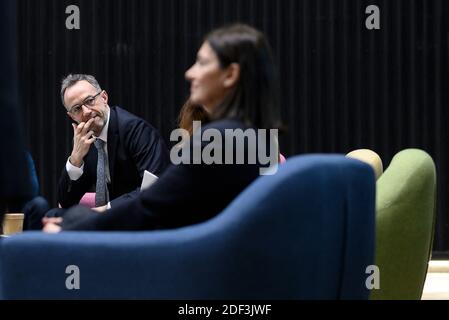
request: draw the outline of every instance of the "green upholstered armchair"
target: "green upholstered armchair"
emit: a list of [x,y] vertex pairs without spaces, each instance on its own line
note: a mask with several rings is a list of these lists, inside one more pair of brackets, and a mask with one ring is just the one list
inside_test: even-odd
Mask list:
[[435,166],[433,160],[426,152],[416,149],[406,149],[396,154],[388,167],[377,182],[376,209],[376,264],[379,268],[380,274],[380,289],[371,291],[370,299],[420,299],[422,294],[432,247],[435,219],[436,179]]

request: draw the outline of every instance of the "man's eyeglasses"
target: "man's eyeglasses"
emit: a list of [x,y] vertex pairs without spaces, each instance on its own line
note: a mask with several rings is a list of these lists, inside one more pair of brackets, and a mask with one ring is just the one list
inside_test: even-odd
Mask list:
[[79,115],[82,111],[82,106],[85,106],[90,109],[91,107],[95,106],[95,101],[97,97],[102,91],[101,91],[94,95],[95,96],[87,97],[81,104],[75,105],[68,111],[68,112],[76,116],[77,115]]

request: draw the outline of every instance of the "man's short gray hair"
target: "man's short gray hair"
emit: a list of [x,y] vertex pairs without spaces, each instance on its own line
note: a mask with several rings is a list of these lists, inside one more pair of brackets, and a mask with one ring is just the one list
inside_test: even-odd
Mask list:
[[64,96],[66,89],[74,85],[78,82],[83,80],[89,82],[98,92],[102,90],[98,82],[92,75],[82,74],[69,74],[62,80],[61,89],[61,97],[62,103],[65,107],[64,98]]

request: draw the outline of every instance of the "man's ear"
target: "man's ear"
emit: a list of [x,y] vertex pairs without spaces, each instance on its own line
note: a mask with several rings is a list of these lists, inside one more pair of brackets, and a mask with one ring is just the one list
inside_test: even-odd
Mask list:
[[106,91],[104,89],[100,95],[103,100],[105,104],[108,104],[108,95]]
[[226,73],[224,82],[223,83],[225,88],[230,88],[234,86],[238,81],[240,77],[240,65],[237,63],[231,63],[226,69]]

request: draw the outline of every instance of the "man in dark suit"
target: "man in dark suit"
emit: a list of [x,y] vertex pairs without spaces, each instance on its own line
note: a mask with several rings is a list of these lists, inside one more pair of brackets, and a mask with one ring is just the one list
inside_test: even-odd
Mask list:
[[89,75],[77,75],[69,75],[63,80],[61,90],[61,98],[69,117],[75,122],[72,124],[74,132],[73,148],[64,168],[59,183],[58,197],[61,207],[66,208],[77,204],[85,193],[95,186],[96,194],[96,207],[100,210],[105,209],[137,196],[139,191],[145,169],[156,175],[160,175],[169,163],[169,154],[166,146],[157,130],[144,120],[118,107],[108,107],[108,96],[106,91],[101,89],[95,78]]

